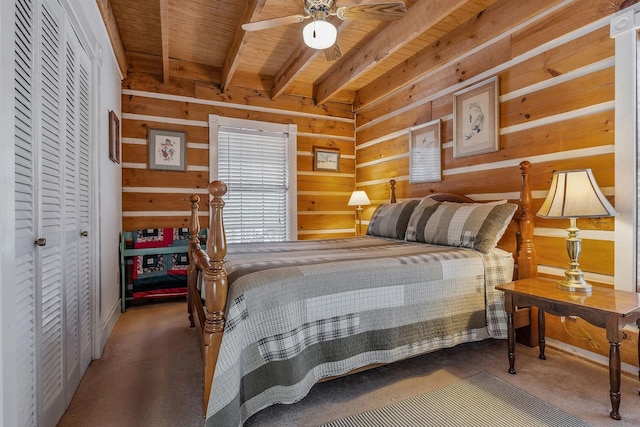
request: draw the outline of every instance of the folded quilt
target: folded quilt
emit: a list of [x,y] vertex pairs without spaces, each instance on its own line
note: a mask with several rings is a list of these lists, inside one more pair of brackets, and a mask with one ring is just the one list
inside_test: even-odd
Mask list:
[[134,230],[132,233],[134,248],[158,248],[179,245],[187,245],[189,237],[189,228],[153,228],[151,229],[144,229]]

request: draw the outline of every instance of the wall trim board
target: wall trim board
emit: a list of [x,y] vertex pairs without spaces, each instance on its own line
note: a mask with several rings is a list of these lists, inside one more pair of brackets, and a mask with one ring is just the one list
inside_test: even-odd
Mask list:
[[335,121],[347,123],[355,123],[355,118],[350,119],[325,115],[289,110],[232,103],[185,96],[160,93],[128,89],[123,89],[121,94],[126,95],[172,101],[185,102],[210,106],[228,108],[260,112],[280,114],[325,120]]
[[[316,177],[321,176],[330,177],[351,178],[355,178],[355,173],[340,173],[334,172],[312,171],[297,171],[297,176],[312,176]],[[295,193],[298,194],[300,193]]]
[[[577,38],[609,25],[611,17],[604,17],[555,39],[545,43],[513,59],[472,77],[465,81],[410,104],[396,111],[401,113],[443,96],[448,93],[457,91],[467,86],[472,85],[544,52],[567,43]],[[425,75],[387,93],[383,97],[364,107],[356,110],[356,114],[361,111],[369,109],[383,102],[390,97],[412,85],[429,78],[433,75],[449,67],[507,37],[511,37],[513,33],[545,19],[550,14],[576,1],[574,0],[565,0],[500,35],[456,57]],[[396,115],[395,111],[386,115],[384,119]],[[371,122],[360,127],[356,126],[356,132],[363,126],[369,126]],[[381,116],[372,122],[383,120]]]
[[187,194],[210,194],[206,188],[190,188],[168,187],[123,187],[121,192],[132,193],[156,193]]
[[482,171],[512,167],[517,167],[521,162],[526,160],[533,164],[558,160],[563,160],[573,158],[587,157],[605,154],[612,154],[616,151],[614,145],[606,145],[580,149],[557,152],[521,158],[518,158],[470,166],[442,170],[443,176],[467,173],[470,172]]
[[148,141],[145,139],[140,138],[122,137],[121,140],[122,144],[139,145],[147,145]]
[[[127,169],[141,169],[145,170],[148,168],[148,164],[146,163],[122,162],[122,168]],[[209,172],[209,166],[191,165],[186,165],[186,171],[190,171],[194,172],[196,171]]]
[[[95,340],[99,343],[99,347],[96,349],[98,353],[94,355],[97,359],[101,358],[108,339],[111,335],[116,323],[120,316],[121,312],[121,301],[119,298],[109,311],[109,313],[101,324],[98,332],[99,336]],[[119,273],[117,276],[119,277]]]
[[389,161],[397,160],[410,157],[409,156],[409,152],[408,151],[404,153],[386,157],[374,160],[368,162],[360,163],[356,165],[356,169],[357,169],[370,166],[379,165]]
[[159,116],[145,115],[133,113],[128,113],[122,112],[122,120],[136,120],[140,121],[167,124],[183,125],[188,126],[208,128],[208,121],[193,120],[170,117]]
[[[346,229],[340,229],[318,230],[298,230],[298,235],[306,235],[327,234],[335,234],[350,233],[354,233],[355,231],[355,225],[354,228]],[[363,223],[364,225],[364,220]]]
[[[602,230],[588,230],[580,229],[579,233],[579,237],[582,239],[596,240],[609,241],[615,241],[615,235],[614,231]],[[556,237],[564,239],[568,238],[566,229],[551,228],[543,227],[535,227],[534,231],[534,235],[539,236],[552,237]]]
[[302,211],[298,210],[298,215],[303,216],[327,215],[353,215],[354,213],[355,212],[351,210],[347,211]]
[[[606,357],[568,344],[552,338],[547,338],[544,339],[548,347],[552,347],[564,352],[575,355],[582,358],[598,364],[606,368],[609,366],[609,359]],[[636,377],[638,373],[638,368],[627,363],[621,363],[621,370]]]
[[328,191],[298,191],[297,195],[302,196],[343,196],[347,197],[351,195],[352,192],[348,192]]
[[[297,151],[297,155],[303,157],[313,157],[313,152],[307,151]],[[347,154],[340,153],[340,158],[343,159],[355,160],[355,155]]]
[[615,65],[615,56],[613,56],[587,65],[557,76],[513,91],[507,94],[500,96],[500,102],[505,102],[540,90],[547,89],[572,80],[581,77],[609,68],[613,68]]
[[[148,217],[152,216],[159,217],[164,217],[183,216],[190,217],[192,211],[123,211],[123,217]],[[209,214],[208,209],[207,211],[199,210],[198,212],[198,216],[208,216]]]
[[[614,285],[614,277],[610,275],[607,275],[585,271],[583,271],[585,279],[589,282],[595,282],[610,285]],[[564,277],[564,273],[566,270],[566,268],[553,267],[539,264],[538,267],[538,272],[547,275],[554,276],[559,278]],[[569,259],[567,255],[567,268],[569,263]]]
[[563,113],[550,116],[524,123],[502,128],[500,128],[499,133],[501,135],[505,135],[551,124],[602,112],[609,111],[613,111],[615,108],[615,101],[609,101],[598,104],[592,105],[578,109],[573,110]]
[[361,149],[368,148],[394,138],[409,134],[409,128],[403,129],[385,135],[372,140],[365,143],[361,144],[355,146],[356,151]]
[[317,133],[301,132],[297,132],[298,136],[313,137],[311,138],[320,139],[331,139],[351,142],[355,142],[355,137],[342,136],[338,135],[333,135],[325,133]]

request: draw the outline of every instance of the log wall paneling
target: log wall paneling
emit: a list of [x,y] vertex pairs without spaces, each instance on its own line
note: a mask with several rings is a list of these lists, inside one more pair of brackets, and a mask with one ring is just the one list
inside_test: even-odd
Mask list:
[[[127,230],[139,228],[188,226],[188,214],[180,200],[198,189],[206,189],[209,181],[209,140],[208,117],[213,114],[229,117],[297,125],[298,132],[297,157],[298,189],[307,198],[298,202],[299,214],[297,220],[301,238],[313,238],[321,235],[332,236],[353,236],[355,229],[355,212],[346,204],[354,187],[355,173],[354,120],[350,109],[338,103],[330,103],[322,108],[313,105],[311,101],[300,97],[282,96],[276,101],[261,101],[252,106],[248,102],[262,98],[254,91],[233,87],[223,94],[197,81],[161,83],[148,76],[142,77],[136,74],[134,66],[125,82],[122,100],[123,180],[123,227]],[[152,128],[186,132],[186,172],[148,170],[147,132]],[[313,171],[312,151],[314,146],[337,148],[341,151],[340,169],[338,173]],[[243,100],[248,103],[239,104],[229,101],[234,98]],[[195,98],[194,93],[207,98]],[[205,218],[202,225],[206,227]]]
[[[366,188],[372,200],[384,200],[386,180],[396,178],[398,198],[413,198],[440,191],[460,191],[485,200],[508,198],[515,199],[518,190],[517,165],[522,159],[532,162],[531,175],[535,213],[546,195],[554,170],[591,167],[601,188],[613,203],[614,175],[614,43],[609,36],[609,15],[616,10],[610,1],[598,0],[577,7],[577,2],[552,2],[540,3],[498,1],[481,15],[471,20],[360,91],[356,97],[356,187]],[[500,109],[500,148],[498,152],[453,159],[453,94],[470,85],[495,76],[499,77]],[[402,132],[414,125],[438,118],[442,119],[442,181],[437,183],[408,184],[408,138]],[[583,232],[583,250],[579,261],[583,270],[604,281],[592,281],[595,285],[610,286],[613,281],[614,251],[613,232],[615,222],[611,217],[593,221],[579,221]],[[543,220],[537,217],[534,241],[539,249],[539,265],[552,277],[561,276],[568,265],[565,242],[567,224],[560,220]],[[591,342],[581,338],[568,337],[557,318],[550,316],[547,321],[549,336],[593,352]],[[636,345],[624,345],[622,351],[628,363],[637,364]],[[607,348],[602,331],[586,324],[587,333],[603,339],[603,348]],[[493,31],[484,21],[504,20]],[[364,211],[363,220],[370,220],[373,206]],[[532,9],[540,5],[542,14],[536,16]],[[512,28],[512,33],[507,37],[501,36]],[[401,85],[403,79],[411,84]]]

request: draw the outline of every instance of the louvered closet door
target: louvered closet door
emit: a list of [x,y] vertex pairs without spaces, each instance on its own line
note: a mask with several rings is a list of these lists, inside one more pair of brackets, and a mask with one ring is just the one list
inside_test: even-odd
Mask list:
[[37,214],[38,187],[35,182],[37,154],[35,144],[35,107],[34,45],[33,41],[35,31],[33,5],[31,0],[16,0],[15,62],[16,66],[15,119],[16,126],[15,159],[16,255],[16,306],[17,377],[18,426],[36,426],[37,415],[36,404],[36,341],[37,327],[36,300],[40,298],[36,294],[36,255],[34,244],[39,232],[36,226],[38,221]]
[[56,0],[16,0],[16,160],[16,261],[18,382],[19,426],[56,426],[90,360],[91,351],[90,278],[90,237],[84,233],[89,230],[89,101],[90,63]]
[[64,112],[65,110],[64,161],[64,260],[65,343],[66,388],[66,403],[69,403],[78,384],[91,359],[90,309],[89,226],[89,60],[73,32],[67,27],[65,42],[65,81]]
[[[55,8],[43,1],[38,17],[40,33],[36,47],[39,51],[39,60],[36,67],[39,86],[37,96],[39,111],[37,123],[40,161],[38,174],[40,191],[40,231],[38,238],[46,238],[46,245],[39,247],[39,261],[36,268],[40,271],[40,319],[38,340],[40,357],[37,375],[39,394],[38,405],[42,411],[38,425],[49,425],[65,412],[64,381],[63,288],[63,263],[64,255],[62,204],[63,151],[66,147],[62,144],[63,126],[62,101],[64,78],[61,61],[63,57],[62,34],[62,24],[59,7]],[[75,268],[72,264],[66,268]]]

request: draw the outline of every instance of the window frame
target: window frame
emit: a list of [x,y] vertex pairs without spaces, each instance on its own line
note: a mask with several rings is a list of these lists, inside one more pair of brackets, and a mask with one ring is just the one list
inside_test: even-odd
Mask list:
[[209,181],[218,180],[218,165],[217,160],[219,127],[232,127],[250,129],[260,131],[279,133],[286,133],[288,137],[288,176],[289,184],[287,192],[287,233],[286,240],[297,240],[297,125],[293,124],[285,124],[275,123],[253,120],[230,118],[216,115],[209,115]]

